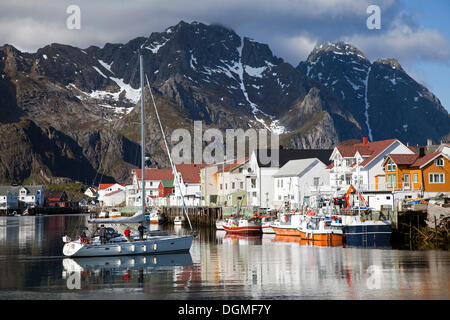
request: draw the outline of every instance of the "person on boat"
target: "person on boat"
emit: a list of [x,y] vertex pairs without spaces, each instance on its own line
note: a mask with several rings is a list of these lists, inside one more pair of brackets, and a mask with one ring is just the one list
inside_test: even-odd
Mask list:
[[127,227],[124,232],[124,236],[126,237],[129,242],[131,242],[130,232],[131,234],[129,227]]
[[101,225],[101,227],[99,231],[99,233],[100,239],[102,244],[105,244],[106,242],[106,230],[104,226],[105,225]]
[[138,228],[140,239],[141,240],[143,240],[144,230],[148,228],[144,227],[142,223],[140,223]]
[[83,230],[80,236],[80,239],[81,243],[87,243],[88,241],[86,234],[87,233]]

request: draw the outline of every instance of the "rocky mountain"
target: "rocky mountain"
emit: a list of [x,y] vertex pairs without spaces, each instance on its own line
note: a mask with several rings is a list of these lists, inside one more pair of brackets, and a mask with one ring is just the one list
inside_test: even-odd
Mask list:
[[437,97],[407,74],[395,59],[380,59],[371,63],[360,50],[349,44],[340,42],[316,46],[306,60],[297,66],[298,70],[330,89],[340,101],[344,109],[350,111],[362,128],[362,133],[372,140],[380,140],[395,137],[406,143],[415,144],[425,144],[427,137],[439,144],[442,137],[450,132],[450,124],[448,112],[443,107]]
[[[450,122],[447,113],[436,97],[406,74],[395,60],[380,60],[372,63],[353,46],[339,43],[317,46],[305,62],[301,62],[296,68],[273,55],[268,45],[237,35],[234,31],[219,25],[207,25],[195,22],[189,24],[182,22],[161,32],[154,32],[148,37],[138,37],[124,44],[107,44],[102,48],[94,46],[83,49],[61,44],[51,44],[31,53],[22,52],[7,44],[0,49],[0,181],[57,181],[61,179],[80,180],[113,179],[120,182],[129,182],[131,168],[139,166],[140,145],[139,108],[134,108],[140,99],[138,56],[140,49],[144,56],[144,71],[151,85],[167,136],[176,128],[193,129],[193,121],[202,120],[204,128],[232,129],[263,128],[279,134],[282,145],[299,148],[329,148],[343,141],[368,135],[372,139],[397,138],[410,143],[424,143],[427,138],[438,140],[450,132]],[[153,165],[167,166],[168,162],[147,89],[146,110],[148,129],[147,149]],[[21,140],[11,137],[13,131]],[[14,147],[22,142],[24,148]],[[18,155],[26,151],[27,157]]]

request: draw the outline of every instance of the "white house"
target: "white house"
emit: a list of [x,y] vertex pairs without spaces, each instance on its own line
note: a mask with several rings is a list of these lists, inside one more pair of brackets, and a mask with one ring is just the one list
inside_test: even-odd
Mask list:
[[381,141],[369,142],[365,136],[362,143],[351,145],[341,145],[334,148],[330,158],[332,162],[327,168],[330,174],[330,185],[335,191],[335,195],[345,193],[352,184],[358,191],[369,191],[380,190],[377,186],[385,185],[384,180],[383,161],[388,154],[415,154],[412,150],[396,139],[384,140]]
[[[178,164],[176,168],[179,178],[179,186],[175,179],[171,169],[165,169],[149,168],[145,169],[145,192],[147,205],[163,205],[167,200],[159,199],[159,185],[164,180],[174,180],[174,193],[169,196],[169,204],[172,206],[183,206],[182,194],[183,195],[186,206],[201,206],[201,183],[200,170],[209,165],[205,164]],[[127,191],[127,205],[132,206],[141,206],[142,169],[135,169],[132,171],[133,179],[133,184],[126,187]]]
[[98,196],[97,192],[97,188],[92,187],[88,187],[84,193],[87,196],[91,198],[96,198]]
[[[120,204],[126,200],[125,194],[125,186],[117,183],[112,184],[100,184],[97,192],[98,196],[98,200],[101,206],[116,206]],[[118,192],[123,190],[124,192]]]
[[[247,205],[270,209],[274,209],[273,201],[275,200],[274,189],[274,174],[290,160],[316,158],[328,166],[330,157],[332,150],[322,149],[278,149],[280,150],[255,149],[251,154],[246,174],[247,182]],[[273,159],[270,162],[266,159]]]
[[300,209],[303,207],[313,205],[313,200],[318,196],[325,193],[330,192],[329,181],[329,173],[326,169],[326,165],[317,158],[305,159],[291,160],[288,162],[274,174],[274,199],[273,204],[275,208],[281,208],[288,204],[291,209]]
[[25,206],[43,206],[45,198],[44,195],[44,187],[41,185],[31,185],[27,186],[24,186],[20,188],[18,198],[19,201],[24,203]]
[[117,206],[125,202],[126,198],[126,193],[125,189],[118,189],[105,194],[101,197],[101,198],[100,202],[102,206],[112,207],[113,206]]

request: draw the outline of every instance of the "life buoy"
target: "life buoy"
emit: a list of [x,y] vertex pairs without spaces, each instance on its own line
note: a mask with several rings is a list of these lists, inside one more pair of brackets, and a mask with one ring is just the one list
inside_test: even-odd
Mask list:
[[285,222],[288,222],[289,221],[289,217],[286,215],[284,219],[285,219]]

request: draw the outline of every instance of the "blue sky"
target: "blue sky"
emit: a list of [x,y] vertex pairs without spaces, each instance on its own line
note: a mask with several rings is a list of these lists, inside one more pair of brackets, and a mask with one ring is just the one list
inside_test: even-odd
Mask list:
[[[34,52],[39,48],[54,42],[73,45],[82,48],[94,45],[102,47],[108,42],[123,43],[140,36],[148,36],[153,32],[160,32],[182,20],[187,22],[198,21],[206,24],[219,23],[232,29],[242,36],[247,36],[268,45],[276,55],[296,66],[300,61],[305,60],[316,44],[325,42],[342,40],[354,45],[372,61],[381,58],[395,58],[412,77],[424,85],[438,97],[445,108],[450,112],[450,29],[448,21],[450,14],[450,0],[276,0],[169,0],[48,0],[44,1],[30,0],[0,0],[0,44],[9,43],[23,51]],[[374,4],[381,7],[381,30],[370,30],[366,27],[367,7]],[[81,30],[68,30],[66,26],[67,7],[74,4],[81,8]]]
[[[443,106],[450,112],[450,60],[445,63],[441,63],[422,61],[417,61],[408,67],[407,71],[411,71],[417,76],[416,80],[426,85],[440,100]],[[416,13],[420,24],[426,28],[438,30],[442,34],[448,39],[450,39],[450,25],[449,21],[450,13],[450,1],[446,0],[434,0],[430,1],[410,0],[405,2],[405,7]]]

